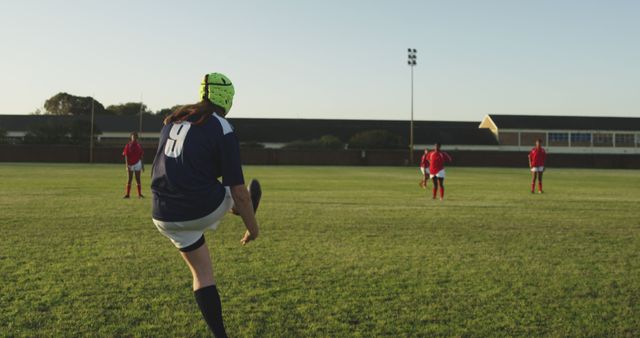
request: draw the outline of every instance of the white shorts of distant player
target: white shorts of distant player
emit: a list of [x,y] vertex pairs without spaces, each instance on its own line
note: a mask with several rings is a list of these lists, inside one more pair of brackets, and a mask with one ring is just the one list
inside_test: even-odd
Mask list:
[[419,168],[421,173],[423,174],[421,175],[425,175],[427,168],[423,167],[421,167]]
[[443,178],[444,180],[445,176],[445,169],[440,170],[438,173],[434,174],[436,175],[430,174],[430,178],[436,177],[439,178]]
[[179,249],[187,247],[193,244],[199,240],[206,229],[216,230],[221,220],[228,211],[232,208],[234,204],[229,187],[225,187],[226,191],[223,201],[218,208],[208,215],[198,219],[186,221],[168,222],[152,219],[153,222],[161,233],[170,239],[175,246]]
[[128,165],[129,171],[141,171],[142,167],[142,163],[140,159],[138,162],[132,165]]
[[531,172],[544,172],[544,166],[533,166],[535,167],[531,167]]

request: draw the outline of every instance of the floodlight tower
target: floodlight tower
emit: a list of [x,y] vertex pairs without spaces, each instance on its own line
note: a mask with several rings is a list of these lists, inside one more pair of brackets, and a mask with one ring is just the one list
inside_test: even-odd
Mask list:
[[417,49],[408,48],[408,64],[411,69],[411,112],[410,129],[409,152],[409,158],[410,164],[413,164],[414,146],[414,136],[413,138],[414,130],[414,107],[413,100],[414,102],[413,87],[414,78],[413,73],[414,68],[417,64]]
[[91,98],[91,108],[90,129],[90,142],[89,149],[90,147],[89,156],[89,162],[93,164],[94,150],[94,109],[94,104],[95,100],[93,96]]
[[144,108],[143,99],[143,94],[141,93],[140,107],[139,112],[139,135],[140,139],[142,137],[143,127],[143,106]]

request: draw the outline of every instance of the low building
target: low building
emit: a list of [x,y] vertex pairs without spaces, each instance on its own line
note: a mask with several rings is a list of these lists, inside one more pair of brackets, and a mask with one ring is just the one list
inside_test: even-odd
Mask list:
[[[410,137],[410,121],[388,120],[340,120],[318,119],[264,119],[230,118],[231,122],[234,126],[239,137],[243,142],[262,143],[268,148],[280,148],[293,141],[316,139],[326,135],[334,135],[346,143],[355,133],[372,130],[384,130],[401,137],[403,143],[408,145]],[[463,148],[467,149],[477,147],[494,147],[499,144],[490,131],[478,128],[477,122],[418,121],[414,121],[414,144],[416,149],[427,147],[431,148],[435,142],[440,142],[449,147]]]
[[[317,139],[325,135],[333,135],[346,143],[355,133],[371,130],[384,130],[400,137],[404,145],[409,143],[410,126],[409,121],[387,120],[341,120],[319,119],[277,119],[231,118],[229,119],[243,143],[258,143],[267,148],[280,148],[293,141]],[[480,147],[496,147],[498,143],[491,131],[478,128],[477,122],[414,121],[414,143],[416,149],[431,147],[436,142],[441,142],[450,148],[472,149]],[[126,143],[132,131],[139,131],[140,140],[145,143],[157,143],[163,123],[163,116],[144,115],[141,127],[139,116],[96,115],[94,122],[100,132],[96,137],[96,145],[110,145]],[[18,144],[33,126],[47,124],[53,126],[69,125],[75,120],[89,120],[86,116],[19,115],[18,115],[0,115],[0,129],[7,131],[7,138]]]
[[[528,151],[537,139],[541,139],[549,151],[555,153],[632,154],[640,154],[640,118],[563,116],[496,115],[492,114],[484,117],[480,124],[475,122],[437,121],[414,121],[414,148],[418,150],[431,147],[438,141],[449,151]],[[231,118],[230,119],[243,143],[260,144],[267,148],[276,149],[294,141],[317,139],[325,135],[333,135],[346,143],[355,133],[371,130],[385,130],[400,137],[404,145],[408,145],[410,136],[410,123],[405,120],[355,120]],[[133,116],[96,115],[95,124],[99,132],[96,145],[118,145],[126,143],[132,131],[139,131],[141,142],[156,145],[163,122],[163,117],[154,115]],[[70,125],[76,120],[89,120],[88,116],[14,115],[0,115],[0,129],[5,130],[9,143],[19,143],[33,126],[45,124],[52,126]]]
[[[142,126],[143,132],[139,135],[141,139],[147,142],[153,142],[157,143],[159,136],[159,132],[162,127],[162,117],[153,115],[144,115],[141,121],[139,116],[128,116],[96,115],[94,119],[94,124],[96,127],[96,139],[98,144],[102,144],[109,145],[126,143],[132,131],[139,131]],[[70,125],[75,121],[90,121],[90,117],[86,116],[67,116],[45,115],[0,115],[0,128],[6,132],[6,138],[9,143],[18,143],[24,139],[31,128],[38,126],[61,127]]]
[[486,115],[480,124],[480,128],[490,130],[498,141],[500,150],[515,151],[528,149],[532,147],[536,139],[541,139],[550,152],[561,153],[640,154],[640,118],[620,117],[553,116],[511,115]]

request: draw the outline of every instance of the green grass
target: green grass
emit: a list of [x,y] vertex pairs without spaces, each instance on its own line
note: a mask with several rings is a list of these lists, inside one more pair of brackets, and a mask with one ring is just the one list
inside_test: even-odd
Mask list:
[[[550,169],[545,175],[545,195],[530,195],[528,169],[448,168],[446,201],[433,201],[418,186],[417,168],[317,167],[245,167],[246,177],[260,177],[265,195],[257,216],[262,230],[260,239],[244,248],[238,245],[244,230],[238,217],[226,216],[217,232],[206,234],[212,254],[228,332],[235,337],[354,337],[466,336],[640,336],[640,173],[636,171]],[[121,165],[54,165],[0,164],[0,336],[161,336],[184,337],[209,335],[192,297],[190,273],[172,244],[156,230],[150,219],[150,200],[121,200],[126,175]],[[146,195],[150,197],[148,172],[143,176]]]

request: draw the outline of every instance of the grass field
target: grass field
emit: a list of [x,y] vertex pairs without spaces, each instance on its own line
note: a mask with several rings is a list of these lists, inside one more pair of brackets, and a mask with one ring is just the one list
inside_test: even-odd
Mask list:
[[[417,168],[310,167],[249,167],[245,168],[246,177],[260,177],[265,192],[258,216],[262,231],[259,240],[243,248],[238,244],[244,230],[238,217],[227,216],[217,232],[207,234],[223,304],[227,330],[232,337],[318,337],[521,336],[640,336],[640,171],[550,169],[545,175],[545,195],[530,195],[527,169],[448,168],[446,201],[433,201],[418,186]],[[190,273],[169,240],[160,235],[150,221],[150,200],[121,200],[126,175],[121,165],[0,164],[0,336],[205,336],[209,335],[192,296]],[[146,195],[150,197],[148,172],[143,176]]]

